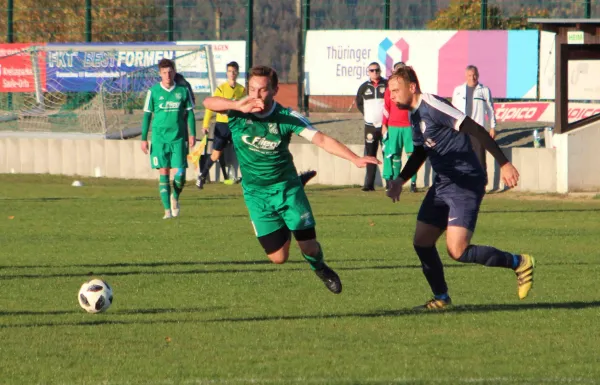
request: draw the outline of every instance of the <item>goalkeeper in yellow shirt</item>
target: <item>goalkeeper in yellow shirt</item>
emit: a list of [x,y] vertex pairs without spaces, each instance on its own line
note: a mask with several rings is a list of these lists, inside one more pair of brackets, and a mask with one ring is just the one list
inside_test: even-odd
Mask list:
[[[211,167],[220,157],[225,147],[232,142],[232,137],[228,122],[228,115],[225,113],[217,113],[213,139],[213,149],[210,157],[204,164],[197,178],[196,185],[201,190],[205,183]],[[215,91],[213,95],[231,100],[239,100],[243,98],[245,93],[245,88],[236,82],[239,74],[239,66],[237,62],[233,61],[226,65],[227,73],[227,81],[220,85]],[[210,121],[212,117],[213,111],[206,109],[203,124],[204,135],[208,135]],[[226,170],[226,164],[221,164],[225,179],[229,179]]]

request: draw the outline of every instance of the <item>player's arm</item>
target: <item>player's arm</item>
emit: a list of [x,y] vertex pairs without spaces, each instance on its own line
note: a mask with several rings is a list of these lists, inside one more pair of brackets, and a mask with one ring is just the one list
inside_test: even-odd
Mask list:
[[186,107],[187,112],[187,124],[189,132],[189,144],[190,148],[195,145],[196,131],[196,123],[194,109],[195,105],[191,95],[188,95],[188,99]]
[[[203,129],[205,133],[208,133],[211,119],[212,117],[213,111],[210,109],[206,108],[204,117],[203,122]],[[223,96],[220,87],[219,88],[218,86],[213,95],[214,96],[218,97],[222,97]]]
[[391,198],[393,202],[399,201],[403,186],[405,182],[412,178],[412,176],[416,174],[427,158],[427,153],[425,150],[423,144],[419,145],[415,145],[413,152],[410,156],[400,174],[396,179],[392,180],[386,195]]
[[230,110],[239,111],[244,113],[259,112],[264,109],[264,102],[259,99],[247,97],[236,101],[227,99],[222,97],[213,96],[205,99],[203,102],[204,107],[210,110],[221,113],[225,113]]
[[402,185],[416,174],[426,160],[427,156],[424,146],[420,145],[414,147],[413,153],[409,157],[407,161],[398,178]]
[[486,150],[491,153],[500,166],[501,176],[504,183],[509,187],[514,187],[518,184],[519,174],[515,167],[510,163],[496,142],[483,127],[469,117],[465,117],[465,118],[460,125],[459,130],[464,133],[469,134],[476,138]]
[[147,94],[146,99],[144,105],[144,113],[143,117],[142,126],[141,148],[144,153],[148,155],[148,141],[147,141],[152,115],[153,108],[151,91],[149,90]]
[[294,133],[302,137],[331,154],[350,161],[360,168],[364,167],[368,164],[381,164],[375,157],[366,156],[362,158],[356,154],[345,145],[314,128],[310,122],[303,116],[296,111],[292,111],[288,119],[279,125],[283,134],[290,133]]
[[[368,164],[380,164],[380,162],[374,157],[367,156],[361,157],[356,154],[346,146],[335,139],[319,131],[313,131],[312,139],[311,142],[322,149],[331,154],[350,161],[356,166],[360,168],[364,167]],[[306,137],[301,132],[300,136]]]

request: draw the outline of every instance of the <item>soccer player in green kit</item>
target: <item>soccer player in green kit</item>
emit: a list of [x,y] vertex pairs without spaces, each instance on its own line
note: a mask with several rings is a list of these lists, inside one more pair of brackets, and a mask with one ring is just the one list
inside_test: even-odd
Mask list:
[[289,256],[291,233],[293,233],[303,255],[312,269],[330,291],[338,295],[342,290],[342,284],[339,277],[323,260],[323,251],[316,239],[315,220],[301,181],[298,175],[288,148],[292,134],[299,135],[332,154],[350,161],[362,169],[368,164],[380,164],[376,157],[360,157],[338,141],[316,130],[302,115],[283,107],[273,100],[278,90],[278,77],[274,70],[265,66],[256,66],[251,69],[248,75],[248,97],[238,101],[217,97],[209,97],[204,100],[204,106],[212,111],[227,112],[235,150],[243,176],[242,183],[243,194],[257,238],[271,261],[277,264],[284,264]]
[[[151,167],[159,170],[159,192],[165,211],[163,219],[166,219],[179,216],[179,197],[185,185],[187,162],[187,155],[190,147],[194,147],[196,131],[193,99],[186,87],[175,84],[175,67],[174,62],[168,59],[162,59],[158,64],[161,81],[150,88],[147,94],[144,106],[144,117],[142,127],[142,136],[141,149],[146,154],[150,153]],[[173,192],[171,195],[170,174],[171,169],[177,170],[173,180]],[[150,151],[147,138],[151,120],[152,120],[152,134]]]

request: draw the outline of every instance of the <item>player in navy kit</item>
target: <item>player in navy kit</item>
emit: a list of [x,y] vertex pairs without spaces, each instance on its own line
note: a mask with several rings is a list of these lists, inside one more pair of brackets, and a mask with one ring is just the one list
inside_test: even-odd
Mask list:
[[414,248],[421,262],[424,274],[435,296],[420,307],[428,310],[443,309],[451,304],[442,264],[435,245],[439,237],[446,231],[448,253],[456,262],[475,263],[491,267],[501,267],[513,269],[517,276],[519,298],[524,299],[533,285],[534,258],[526,254],[513,254],[488,246],[470,245],[475,227],[480,205],[484,195],[487,178],[471,146],[468,134],[475,136],[494,157],[500,166],[501,178],[507,187],[516,187],[519,177],[518,171],[507,159],[486,130],[442,98],[436,95],[421,93],[416,73],[410,66],[395,71],[387,82],[392,100],[400,108],[409,110],[413,133],[414,151],[398,178],[391,182],[387,195],[395,202],[399,200],[403,184],[411,178],[428,157],[436,174],[435,180],[425,197],[418,214],[414,240]]

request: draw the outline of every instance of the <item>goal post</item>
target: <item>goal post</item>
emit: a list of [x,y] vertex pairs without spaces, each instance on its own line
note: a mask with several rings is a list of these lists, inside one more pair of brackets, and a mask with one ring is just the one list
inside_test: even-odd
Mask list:
[[216,76],[213,53],[210,44],[185,45],[140,43],[136,44],[60,44],[33,46],[10,55],[0,55],[0,70],[4,75],[12,73],[22,75],[12,84],[10,109],[6,102],[9,92],[5,89],[0,89],[0,131],[27,131],[93,134],[113,138],[132,136],[141,131],[142,109],[147,90],[154,84],[160,81],[157,64],[163,57],[174,61],[178,72],[184,75],[198,98],[211,94],[216,87]]

